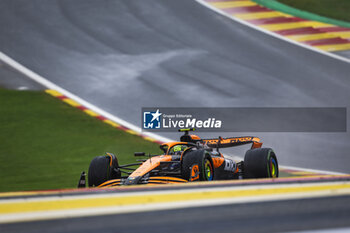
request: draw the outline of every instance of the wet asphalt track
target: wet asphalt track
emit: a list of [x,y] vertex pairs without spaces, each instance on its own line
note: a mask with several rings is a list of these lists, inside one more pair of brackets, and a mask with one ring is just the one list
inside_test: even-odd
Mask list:
[[[24,232],[28,233],[41,232],[55,233],[60,232],[88,233],[97,232],[150,232],[154,233],[162,232],[282,232],[342,228],[346,231],[350,229],[350,195],[328,196],[293,200],[252,202],[236,204],[219,204],[215,206],[153,211],[135,213],[113,214],[101,216],[69,218],[42,221],[22,222],[7,224],[0,224],[0,231],[8,233],[17,232]],[[224,188],[240,187],[262,189],[268,185],[276,187],[276,191],[281,188],[296,184],[303,184],[306,189],[314,184],[325,185],[329,182],[338,182],[338,185],[348,184],[349,176],[332,177],[320,178],[312,177],[301,179],[279,179],[276,183],[269,180],[262,180],[258,182],[250,179],[244,182],[210,182],[206,184],[200,183],[194,183],[190,185],[174,186],[139,186],[132,188],[123,187],[119,189],[71,190],[63,193],[59,190],[55,192],[41,193],[41,197],[36,195],[10,196],[1,197],[0,201],[15,201],[19,199],[27,198],[28,203],[34,203],[36,198],[57,198],[63,196],[73,198],[77,196],[94,195],[96,197],[117,194],[125,194],[130,193],[131,196],[141,192],[147,195],[151,192],[164,191],[183,191],[190,190],[194,192],[210,188],[222,190]],[[343,191],[334,189],[335,193]],[[296,192],[293,196],[297,198]]]
[[0,87],[11,89],[22,90],[42,90],[44,87],[36,82],[30,79],[29,79],[24,75],[19,72],[8,65],[0,61]]
[[[207,9],[194,1],[184,0],[113,1],[69,0],[52,1],[34,0],[29,2],[24,0],[2,0],[0,4],[0,50],[32,70],[71,92],[111,113],[140,126],[140,114],[142,106],[197,107],[240,107],[262,106],[271,107],[349,107],[350,91],[350,64],[319,54],[274,38],[234,22]],[[268,147],[273,147],[278,155],[281,164],[334,171],[349,172],[350,133],[258,133]],[[176,139],[179,134],[167,133],[162,135]],[[1,80],[12,79],[10,75],[2,75]],[[241,132],[229,135],[241,135]]]
[[173,210],[103,216],[80,218],[75,218],[56,220],[8,224],[0,225],[1,232],[13,233],[18,232],[34,233],[39,232],[55,233],[62,232],[87,233],[98,232],[112,233],[135,232],[145,232],[160,233],[167,232],[171,233],[180,232],[234,232],[279,232],[309,230],[343,228],[349,228],[350,224],[349,220],[350,216],[350,196],[339,197],[321,198],[299,200],[238,204],[221,206],[193,208]]
[[[139,124],[141,106],[178,106],[227,107],[234,106],[331,107],[348,107],[350,96],[350,64],[339,61],[279,40],[236,23],[205,8],[194,1],[184,0],[149,0],[117,1],[67,0],[55,1],[33,0],[1,0],[0,5],[0,50],[24,65],[69,91],[114,114],[135,124]],[[221,206],[213,211],[211,207],[99,217],[4,225],[0,225],[0,232],[103,232],[192,232],[198,229],[202,232],[254,232],[258,231],[269,232],[320,228],[349,227],[349,197]],[[266,145],[275,148],[281,164],[336,171],[349,172],[350,133],[303,133],[259,133]],[[21,82],[21,76],[1,65],[1,85],[17,88],[20,84],[36,90],[42,88],[31,82]],[[177,134],[163,134],[176,139]]]
[[[349,107],[350,91],[350,68],[349,64],[279,40],[236,23],[209,10],[194,1],[184,0],[113,1],[69,0],[52,1],[34,0],[29,2],[24,0],[2,0],[0,4],[0,50],[24,65],[62,87],[103,109],[139,126],[141,106],[236,107],[266,106],[271,107]],[[266,146],[275,148],[281,164],[344,172],[349,172],[350,133],[259,133]],[[13,78],[1,71],[2,83],[12,82]],[[178,134],[162,134],[176,140]]]

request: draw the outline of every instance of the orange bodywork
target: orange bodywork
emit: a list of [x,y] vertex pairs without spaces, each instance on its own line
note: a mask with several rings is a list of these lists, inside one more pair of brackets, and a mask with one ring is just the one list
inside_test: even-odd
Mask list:
[[112,166],[113,159],[111,154],[110,153],[106,153],[107,157],[108,155],[110,159],[110,166]]
[[189,182],[186,180],[181,178],[173,177],[166,177],[156,176],[154,177],[150,177],[148,181],[148,184],[170,184],[168,183],[173,184],[184,183]]
[[[158,177],[150,177],[147,184],[143,184],[146,185],[165,184],[176,184],[189,182],[187,180],[175,177],[164,177],[160,176]],[[117,186],[121,185],[121,179],[115,179],[107,181],[97,187],[104,188],[105,188]]]
[[190,136],[192,140],[201,140],[201,138],[199,136],[192,134],[190,135],[188,136]]
[[110,180],[103,183],[98,186],[99,187],[110,187],[118,185],[120,185],[121,181],[121,179],[112,179],[114,180]]
[[213,164],[214,168],[218,168],[219,167],[223,164],[225,160],[223,156],[221,157],[212,157]]
[[159,155],[161,156],[156,156],[151,158],[147,160],[130,175],[129,177],[133,177],[135,178],[139,176],[142,176],[151,171],[160,165],[161,162],[168,162],[172,160],[172,156],[168,155]]
[[260,148],[262,147],[262,143],[254,141],[252,146],[251,149]]
[[218,144],[216,143],[225,144],[239,143],[246,142],[260,143],[260,139],[256,137],[234,137],[232,138],[218,139],[203,139],[203,143],[204,142],[208,144]]
[[200,180],[199,179],[199,168],[197,164],[193,166],[191,172],[191,176],[190,181]]

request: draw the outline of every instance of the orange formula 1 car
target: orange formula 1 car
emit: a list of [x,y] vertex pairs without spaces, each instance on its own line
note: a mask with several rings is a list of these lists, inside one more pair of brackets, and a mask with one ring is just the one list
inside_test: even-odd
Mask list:
[[[110,153],[106,153],[106,155],[95,157],[91,162],[88,173],[88,178],[89,186],[106,187],[122,185],[151,184],[181,183],[195,181],[205,181],[235,179],[252,178],[274,178],[278,177],[279,170],[276,156],[273,150],[269,148],[261,148],[262,144],[259,138],[255,137],[238,137],[210,139],[202,139],[195,135],[189,134],[193,129],[181,129],[185,132],[181,137],[179,142],[170,142],[159,145],[164,154],[158,155],[148,155],[149,159],[142,159],[137,163],[123,165],[119,165],[116,156]],[[246,152],[244,161],[236,162],[220,153],[219,149],[247,144],[252,143],[251,149]],[[136,152],[134,156],[146,156],[144,152]]]

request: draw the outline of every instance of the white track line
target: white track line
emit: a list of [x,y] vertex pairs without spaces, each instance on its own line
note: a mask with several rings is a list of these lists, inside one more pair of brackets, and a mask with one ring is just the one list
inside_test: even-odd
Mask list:
[[330,175],[347,175],[347,173],[343,173],[339,172],[328,171],[313,169],[304,168],[291,166],[285,166],[281,165],[280,167],[284,169],[296,170],[306,172],[310,172],[323,174]]
[[22,73],[29,78],[37,82],[47,88],[55,90],[70,98],[84,106],[105,117],[111,120],[132,130],[160,141],[167,142],[172,140],[153,133],[146,132],[142,132],[141,128],[138,127],[116,116],[111,114],[92,104],[84,100],[70,92],[62,88],[46,79],[38,74],[27,68],[22,65],[5,54],[0,51],[0,60]]
[[299,46],[313,51],[333,58],[347,63],[350,63],[350,59],[341,56],[315,48],[311,46],[294,41],[288,38],[282,36],[278,34],[259,27],[249,23],[245,21],[235,17],[211,5],[203,0],[194,0],[196,1],[200,4],[224,16],[229,18],[234,21],[238,22],[244,25],[272,36],[277,38],[291,43]]
[[284,232],[287,233],[348,233],[350,232],[350,228],[328,228],[326,229],[309,230],[294,231],[290,232]]

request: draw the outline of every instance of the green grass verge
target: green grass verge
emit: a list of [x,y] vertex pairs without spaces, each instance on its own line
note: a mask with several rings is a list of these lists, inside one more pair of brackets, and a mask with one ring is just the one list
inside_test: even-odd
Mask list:
[[345,21],[350,22],[350,1],[348,0],[293,0],[277,0],[280,2],[298,9],[303,10],[317,14],[323,16],[331,18]]
[[158,145],[145,140],[140,137],[123,132],[87,115],[78,109],[73,108],[59,100],[52,97],[42,92],[26,91],[17,91],[0,89],[0,188],[0,192],[9,191],[72,188],[76,188],[81,171],[87,171],[91,159],[98,155],[102,155],[107,151],[117,154],[121,163],[135,162],[134,151],[142,151],[156,153],[160,152]]

